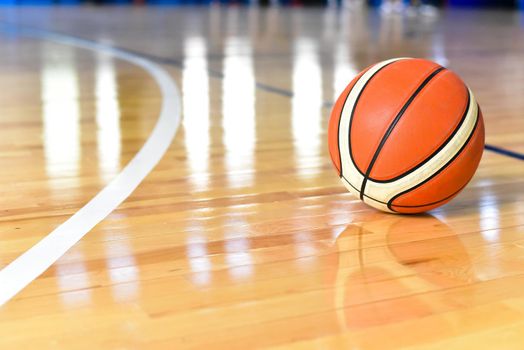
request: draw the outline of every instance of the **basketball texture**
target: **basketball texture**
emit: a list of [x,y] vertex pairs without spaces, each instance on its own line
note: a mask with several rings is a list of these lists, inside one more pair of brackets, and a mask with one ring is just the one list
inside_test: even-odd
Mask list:
[[328,129],[330,155],[342,181],[349,191],[368,204],[383,211],[401,213],[419,213],[441,206],[457,195],[467,184],[475,173],[481,158],[484,146],[484,125],[481,111],[471,91],[455,73],[431,61],[421,59],[399,58],[378,63],[364,70],[343,91],[333,108]]

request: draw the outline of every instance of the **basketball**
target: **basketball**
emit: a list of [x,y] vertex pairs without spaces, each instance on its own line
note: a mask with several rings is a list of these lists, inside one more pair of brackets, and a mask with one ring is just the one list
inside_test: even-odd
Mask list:
[[353,79],[338,98],[332,110],[328,128],[328,142],[331,159],[343,183],[349,191],[371,206],[383,211],[395,213],[420,213],[439,207],[454,198],[468,183],[476,171],[484,149],[484,125],[481,111],[472,92],[456,74],[434,62],[422,59],[398,58],[378,63],[367,68]]

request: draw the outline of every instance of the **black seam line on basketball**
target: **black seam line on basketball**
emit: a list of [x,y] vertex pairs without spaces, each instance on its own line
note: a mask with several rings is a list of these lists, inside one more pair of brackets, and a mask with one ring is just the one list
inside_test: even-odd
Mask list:
[[432,72],[421,84],[410,97],[389,126],[381,140],[379,145],[376,150],[370,163],[368,167],[362,183],[360,197],[363,201],[363,194],[365,190],[366,184],[373,167],[381,151],[390,135],[397,124],[407,109],[422,90],[433,78],[441,72],[445,70],[445,67],[440,67]]
[[441,202],[445,201],[454,196],[460,192],[466,187],[468,183],[467,183],[462,186],[456,191],[444,198],[433,202],[420,205],[395,205],[391,204],[391,207],[388,204],[388,209],[389,207],[391,211],[392,209],[390,208],[407,208],[407,209],[412,208],[417,208],[424,207],[437,204]]
[[418,188],[426,183],[435,177],[447,168],[463,151],[469,143],[476,131],[478,126],[480,117],[479,112],[480,111],[478,108],[475,124],[470,134],[458,152],[442,167],[428,178],[416,185],[396,195],[392,198],[390,200],[387,204],[388,208],[391,208],[394,200],[403,195]]
[[385,180],[378,180],[371,177],[367,178],[370,180],[377,183],[388,183],[396,181],[402,178],[418,169],[424,165],[428,162],[444,148],[448,143],[452,141],[454,137],[463,125],[470,110],[471,98],[469,90],[465,87],[468,93],[467,102],[466,106],[460,121],[456,128],[452,132],[448,138],[437,148],[434,152],[412,168],[393,178]]
[[[376,75],[380,72],[385,68],[393,64],[402,60],[403,59],[399,59],[385,65],[376,71],[365,83],[356,99],[351,111],[348,129],[348,139],[351,131],[352,123],[356,107],[363,92]],[[340,149],[340,124],[342,117],[342,113],[347,102],[349,95],[356,85],[363,77],[366,74],[364,73],[361,78],[357,81],[350,91],[346,96],[339,118],[337,137],[337,144],[339,147],[339,157],[341,166],[340,175],[343,176],[342,165],[342,159]],[[364,176],[364,173],[362,172],[354,161],[352,154],[351,141],[349,138],[348,143],[349,157],[354,166],[361,175]]]
[[[360,194],[360,193],[359,189],[358,189],[345,178],[341,176],[341,180],[342,179],[354,189],[355,189],[356,192]],[[376,199],[367,195],[365,195],[363,196],[378,203],[385,205],[387,205],[387,203]],[[391,209],[389,209],[393,211],[395,210]]]
[[[464,185],[458,190],[452,194],[444,198],[437,201],[425,204],[419,205],[388,205],[388,203],[379,200],[372,197],[368,195],[363,196],[375,202],[385,205],[387,205],[389,210],[396,212],[397,212],[394,208],[394,207],[403,208],[417,208],[437,204],[446,200],[455,195],[464,189],[467,185],[467,183]],[[360,193],[360,191],[352,184],[346,179],[344,178],[345,182],[349,184],[355,190]]]
[[[164,65],[172,66],[178,69],[185,69],[182,59],[172,58],[159,56],[128,48],[116,45],[109,45],[93,39],[69,34],[58,31],[49,30],[36,27],[3,21],[0,22],[7,27],[0,28],[0,31],[17,34],[21,30],[28,30],[39,33],[39,35],[53,34],[81,40],[106,46],[107,47],[136,55]],[[274,94],[291,98],[294,97],[294,93],[287,89],[273,86],[255,81],[256,88]],[[524,154],[509,150],[493,145],[486,144],[485,149],[492,152],[512,158],[520,160],[524,160]],[[207,68],[207,71],[210,77],[218,79],[224,79],[224,74],[215,70]],[[324,101],[323,108],[331,109],[334,104],[332,101]]]

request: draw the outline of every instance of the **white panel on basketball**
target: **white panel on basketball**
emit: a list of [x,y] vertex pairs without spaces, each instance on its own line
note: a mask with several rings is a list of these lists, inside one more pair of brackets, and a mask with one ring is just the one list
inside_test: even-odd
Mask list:
[[355,84],[350,92],[342,109],[338,132],[339,148],[341,159],[341,177],[344,184],[350,192],[358,196],[359,192],[355,189],[360,189],[362,182],[364,178],[355,166],[350,156],[349,147],[349,128],[352,112],[358,97],[369,80],[382,68],[389,64],[407,58],[397,58],[381,62],[373,66],[365,73],[361,77]]

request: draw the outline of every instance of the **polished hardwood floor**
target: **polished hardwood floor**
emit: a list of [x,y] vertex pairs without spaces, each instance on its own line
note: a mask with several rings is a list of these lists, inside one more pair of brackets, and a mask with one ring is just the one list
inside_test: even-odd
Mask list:
[[[146,71],[122,60],[46,40],[45,33],[56,32],[126,49],[164,66],[180,88],[183,102],[183,121],[166,156],[129,198],[26,289],[0,308],[0,349],[188,349],[312,348],[321,349],[522,349],[524,340],[524,161],[517,156],[524,153],[524,15],[508,11],[449,10],[437,18],[389,16],[359,8],[345,10],[223,7],[173,8],[0,8],[0,234],[0,268],[6,266],[76,212],[120,172],[148,138],[159,115],[162,101],[158,86]],[[478,172],[468,187],[450,204],[421,216],[401,216],[378,213],[347,193],[329,161],[326,132],[330,103],[357,71],[380,60],[399,56],[428,57],[458,72],[475,92],[485,117],[488,144],[514,152],[513,156],[485,150]],[[41,37],[23,35],[26,28],[39,33]]]

